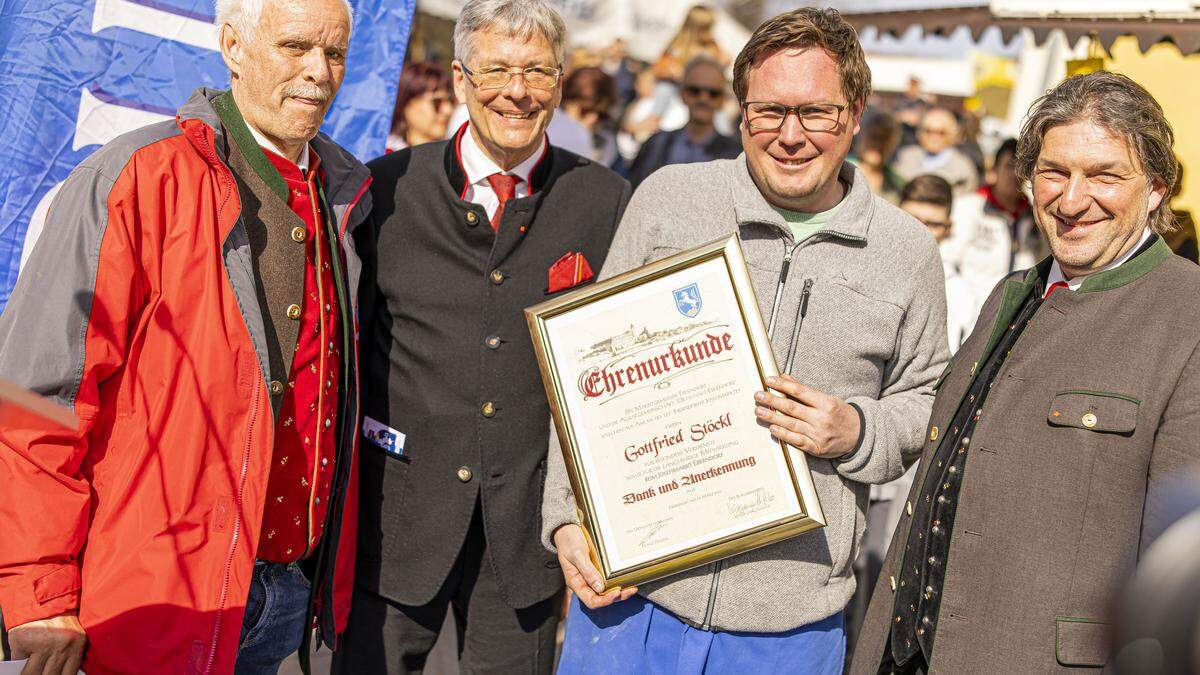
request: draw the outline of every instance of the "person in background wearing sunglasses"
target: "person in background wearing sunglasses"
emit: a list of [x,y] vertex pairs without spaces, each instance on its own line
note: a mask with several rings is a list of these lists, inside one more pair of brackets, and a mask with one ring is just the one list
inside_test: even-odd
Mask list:
[[334,672],[348,675],[421,672],[449,612],[456,620],[461,671],[469,673],[550,673],[564,582],[556,558],[539,543],[539,522],[551,417],[523,309],[592,279],[603,262],[632,189],[612,170],[551,144],[545,132],[562,96],[562,68],[566,29],[560,16],[543,0],[472,0],[463,7],[454,32],[453,84],[470,117],[449,140],[406,148],[370,162],[373,201],[379,206],[356,244],[363,258],[362,352],[364,432],[375,432],[361,444],[360,567],[348,627],[334,658]]
[[451,79],[443,68],[431,62],[414,62],[405,65],[400,76],[391,130],[387,139],[387,152],[392,152],[408,147],[446,138],[447,128],[455,107]]
[[856,587],[851,565],[859,547],[870,485],[895,479],[917,459],[934,396],[933,385],[948,360],[942,266],[932,236],[909,215],[872,194],[865,175],[846,159],[871,87],[870,70],[854,29],[835,10],[802,8],[773,17],[758,28],[735,61],[733,89],[744,112],[740,132],[745,153],[738,158],[664,167],[638,187],[619,228],[601,278],[610,277],[715,239],[738,235],[781,374],[745,402],[775,437],[806,453],[827,522],[824,528],[634,588],[605,590],[591,559],[561,454],[556,447],[550,452],[542,516],[543,543],[557,552],[567,585],[576,595],[568,616],[558,674],[671,672],[677,674],[782,672],[827,675],[841,673],[845,662],[844,609]]
[[728,84],[721,65],[710,56],[698,56],[689,61],[684,72],[681,90],[682,98],[688,109],[689,119],[684,127],[670,131],[661,131],[648,138],[639,151],[630,168],[629,179],[635,189],[653,172],[666,165],[702,162],[718,159],[734,159],[742,152],[740,140],[719,134],[714,125],[714,118],[726,99]]
[[955,194],[964,195],[975,191],[979,183],[979,175],[974,163],[966,154],[955,146],[960,141],[960,127],[954,112],[942,107],[931,107],[921,118],[916,134],[918,144],[904,147],[898,151],[893,167],[903,180],[908,181],[921,174],[933,174],[941,177],[951,184]]

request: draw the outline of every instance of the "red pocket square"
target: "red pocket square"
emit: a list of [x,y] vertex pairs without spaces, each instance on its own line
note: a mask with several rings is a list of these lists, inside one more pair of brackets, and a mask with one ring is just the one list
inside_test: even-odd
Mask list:
[[569,252],[557,260],[549,269],[547,293],[553,293],[573,287],[594,278],[594,273],[583,254],[574,252]]

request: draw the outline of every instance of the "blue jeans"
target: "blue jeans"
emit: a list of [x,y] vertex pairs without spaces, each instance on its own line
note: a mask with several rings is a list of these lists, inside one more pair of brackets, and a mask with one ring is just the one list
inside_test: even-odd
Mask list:
[[297,563],[287,564],[257,561],[255,565],[242,628],[234,675],[276,675],[282,662],[299,648],[304,634],[310,584]]

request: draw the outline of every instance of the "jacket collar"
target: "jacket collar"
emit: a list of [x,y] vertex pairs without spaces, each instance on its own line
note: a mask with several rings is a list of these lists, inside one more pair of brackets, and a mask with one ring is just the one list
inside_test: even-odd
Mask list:
[[[342,227],[349,225],[351,229],[364,219],[358,218],[349,223],[345,222],[346,210],[356,204],[363,204],[357,212],[366,213],[369,209],[369,194],[364,191],[370,179],[369,169],[322,132],[310,141],[311,148],[320,156],[325,180],[326,198],[338,217]],[[283,190],[283,198],[286,202],[286,185],[255,142],[234,103],[226,113],[236,113],[236,119],[227,128],[225,117],[218,109],[216,100],[229,92],[202,87],[196,89],[190,98],[178,110],[177,117],[181,125],[198,121],[211,129],[215,151],[219,160],[228,164],[226,144],[232,140],[226,137],[226,130],[231,137],[245,130],[245,139],[232,139],[249,159],[255,152],[275,175]],[[278,186],[272,185],[272,190],[277,192]],[[231,93],[227,98],[232,103]],[[262,174],[259,166],[255,170]]]
[[[839,180],[849,186],[838,210],[823,228],[821,232],[845,239],[866,242],[870,222],[875,208],[874,198],[863,174],[850,162],[844,161],[839,171]],[[753,222],[773,226],[791,236],[791,231],[784,219],[767,201],[750,174],[744,153],[733,163],[733,200],[736,220],[739,227]]]
[[[1048,257],[1028,270],[1023,278],[1010,277],[1004,281],[1000,305],[994,318],[989,338],[976,364],[985,362],[1000,340],[1007,327],[1031,294],[1042,294],[1053,261],[1053,257]],[[1154,235],[1133,258],[1115,268],[1091,275],[1075,293],[1097,292],[1118,288],[1146,275],[1174,254],[1161,237]],[[1071,298],[1073,294],[1058,294],[1063,297]],[[973,366],[972,377],[978,374]]]
[[238,108],[231,91],[226,91],[211,99],[211,103],[231,141],[246,159],[248,164],[278,198],[286,204],[288,200],[288,188],[283,177],[270,161],[254,137]]
[[[465,195],[469,180],[463,166],[461,154],[461,145],[463,136],[469,126],[469,122],[462,125],[447,145],[444,157],[445,170],[453,192],[461,197]],[[531,195],[541,191],[549,182],[555,167],[555,148],[544,140],[545,146],[541,157],[528,178]]]
[[[1089,275],[1076,292],[1086,293],[1107,291],[1122,287],[1146,275],[1174,254],[1161,236],[1154,233],[1133,257],[1116,267]],[[1021,283],[1030,290],[1044,287],[1054,261],[1052,257],[1047,257],[1027,272],[1024,279]]]

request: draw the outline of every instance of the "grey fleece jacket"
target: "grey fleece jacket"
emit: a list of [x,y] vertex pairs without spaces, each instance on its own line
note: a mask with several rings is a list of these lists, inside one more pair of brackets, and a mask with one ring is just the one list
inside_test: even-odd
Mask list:
[[[739,233],[762,316],[769,326],[779,285],[783,284],[772,341],[779,368],[784,368],[805,280],[813,280],[806,317],[802,323],[792,375],[801,382],[840,397],[860,408],[864,422],[861,442],[852,454],[839,460],[808,458],[827,527],[641,586],[638,593],[697,627],[719,631],[782,632],[818,621],[842,610],[855,590],[852,567],[863,531],[869,484],[891,481],[918,459],[934,395],[934,382],[948,361],[943,268],[936,245],[921,223],[871,193],[862,172],[845,162],[839,177],[849,188],[840,209],[819,233],[796,245],[785,221],[767,203],[750,176],[744,155],[736,159],[665,167],[648,178],[631,198],[600,277],[609,277],[735,232]],[[579,522],[556,435],[552,431],[543,505],[543,544],[553,552],[552,533],[563,524]]]

